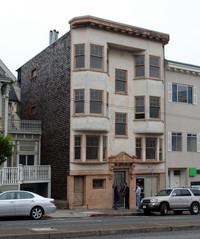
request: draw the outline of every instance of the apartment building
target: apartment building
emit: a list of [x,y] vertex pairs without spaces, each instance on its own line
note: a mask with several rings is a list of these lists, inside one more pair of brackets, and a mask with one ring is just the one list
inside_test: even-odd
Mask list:
[[[165,187],[164,129],[164,47],[169,41],[168,34],[153,31],[90,16],[75,17],[69,21],[70,31],[54,42],[40,53],[18,69],[21,81],[21,112],[25,119],[37,119],[43,121],[42,151],[42,162],[52,165],[52,196],[60,200],[67,200],[70,208],[80,207],[85,208],[113,208],[113,188],[117,185],[119,189],[123,191],[123,183],[127,182],[130,188],[130,208],[135,207],[135,183],[139,182],[143,190],[144,196],[150,196],[154,194],[161,188]],[[123,207],[123,198],[120,194],[120,202]]]
[[166,60],[166,75],[165,79],[166,91],[166,121],[165,119],[166,127],[166,185],[169,187],[187,187],[191,186],[200,187],[200,166],[199,162],[200,150],[200,120],[199,116],[200,108],[199,104],[200,84],[200,67],[198,66],[180,63]]

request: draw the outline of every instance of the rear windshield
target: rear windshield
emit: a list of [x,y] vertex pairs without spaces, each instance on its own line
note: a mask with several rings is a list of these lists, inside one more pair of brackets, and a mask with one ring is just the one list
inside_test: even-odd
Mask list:
[[192,193],[196,196],[200,196],[200,190],[196,189],[191,189]]
[[169,196],[172,191],[172,189],[168,189],[164,190],[162,190],[155,196]]

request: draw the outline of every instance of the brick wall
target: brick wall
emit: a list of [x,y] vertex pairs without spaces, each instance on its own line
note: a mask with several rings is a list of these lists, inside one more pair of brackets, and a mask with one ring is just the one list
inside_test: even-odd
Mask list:
[[[66,200],[67,196],[67,177],[69,174],[69,151],[70,129],[70,32],[69,32],[52,44],[21,67],[21,73],[19,69],[21,76],[21,119],[42,120],[43,124],[42,129],[41,164],[45,165],[51,165],[52,169],[52,197],[61,200]],[[37,105],[37,114],[30,117],[29,112],[30,106],[35,104]],[[37,76],[35,79],[31,79],[31,70],[35,67],[37,67]]]

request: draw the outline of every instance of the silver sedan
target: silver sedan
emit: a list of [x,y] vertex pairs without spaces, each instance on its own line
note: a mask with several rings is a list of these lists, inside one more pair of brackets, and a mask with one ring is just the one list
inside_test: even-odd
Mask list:
[[6,191],[0,194],[0,217],[11,216],[31,216],[33,220],[34,219],[36,220],[41,219],[44,214],[50,214],[55,212],[56,210],[54,199],[50,198],[46,198],[34,193],[26,191]]

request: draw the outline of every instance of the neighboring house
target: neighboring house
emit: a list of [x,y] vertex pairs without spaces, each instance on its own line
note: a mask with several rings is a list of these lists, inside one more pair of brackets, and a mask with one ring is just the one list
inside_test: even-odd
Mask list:
[[[33,119],[42,120],[43,124],[42,140],[41,145],[42,164],[50,164],[52,168],[52,196],[58,199],[68,201],[70,208],[78,207],[93,208],[113,208],[113,189],[116,184],[122,191],[125,180],[130,188],[130,208],[135,207],[135,185],[138,181],[143,189],[144,196],[150,196],[154,194],[161,188],[165,187],[164,126],[164,47],[169,42],[169,35],[136,27],[89,16],[73,18],[70,22],[71,30],[18,69],[21,85],[21,114],[23,119]],[[123,206],[123,199],[120,194],[120,202]]]
[[195,186],[200,188],[200,131],[200,104],[199,100],[200,90],[200,66],[197,66],[166,60],[166,75],[165,79],[166,95],[166,172],[166,185],[169,187],[184,187]]
[[47,165],[40,165],[40,152],[42,129],[41,121],[33,121],[21,120],[19,113],[20,109],[20,81],[16,82],[15,78],[5,65],[0,61],[0,72],[1,76],[0,80],[2,84],[1,97],[2,95],[1,101],[2,103],[1,108],[2,116],[1,120],[2,124],[2,132],[5,136],[8,133],[12,135],[11,141],[14,145],[13,153],[12,157],[8,158],[2,167],[0,171],[0,191],[15,189],[28,190],[39,193],[45,196],[51,196],[51,167]]
[[8,115],[8,109],[9,91],[9,87],[11,83],[15,82],[16,78],[15,77],[3,62],[0,58],[0,133],[4,135],[5,136],[7,135],[7,131]]

